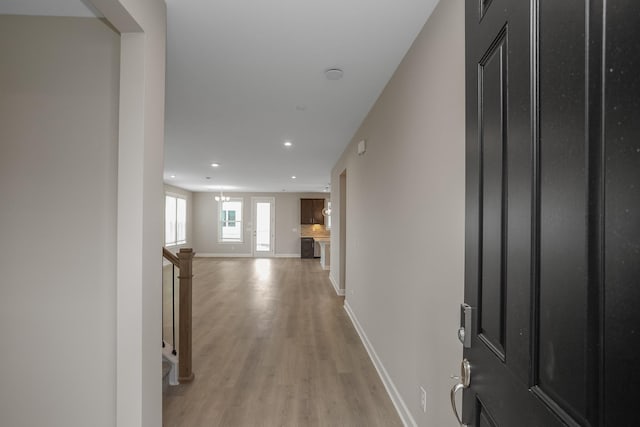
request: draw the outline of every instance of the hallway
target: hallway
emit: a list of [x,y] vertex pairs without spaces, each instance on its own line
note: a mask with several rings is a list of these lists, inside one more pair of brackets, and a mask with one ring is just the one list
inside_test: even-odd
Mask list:
[[163,397],[164,427],[234,426],[401,426],[401,422],[359,338],[342,306],[343,298],[336,296],[326,274],[316,260],[288,259],[245,259],[197,258],[194,262],[193,309],[193,368],[196,380],[191,384],[169,387]]

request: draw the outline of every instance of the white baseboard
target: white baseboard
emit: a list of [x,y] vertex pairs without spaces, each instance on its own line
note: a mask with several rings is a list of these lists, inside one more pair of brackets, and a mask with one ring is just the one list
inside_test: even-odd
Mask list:
[[[196,253],[194,257],[213,258],[226,258],[230,257],[235,258],[250,258],[254,256],[252,254],[238,253]],[[278,258],[300,258],[300,254],[275,254],[269,257]]]
[[248,258],[252,257],[252,254],[236,253],[196,253],[195,257],[212,258]]
[[333,277],[330,272],[329,277],[329,279],[334,288],[335,291],[337,295],[342,296],[346,295],[345,294],[345,290],[344,289],[340,289],[338,285]]
[[297,254],[275,254],[274,257],[279,258],[300,258],[300,254],[299,253]]
[[353,311],[345,299],[344,308],[358,334],[384,385],[386,390],[392,401],[405,427],[418,427],[416,423],[390,377],[376,353]]

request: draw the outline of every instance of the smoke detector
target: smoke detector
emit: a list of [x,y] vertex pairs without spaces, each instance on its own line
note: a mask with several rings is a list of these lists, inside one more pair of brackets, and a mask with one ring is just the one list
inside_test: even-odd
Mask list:
[[344,73],[342,72],[344,71],[338,68],[331,68],[326,70],[325,71],[325,75],[328,80],[338,80],[342,78]]

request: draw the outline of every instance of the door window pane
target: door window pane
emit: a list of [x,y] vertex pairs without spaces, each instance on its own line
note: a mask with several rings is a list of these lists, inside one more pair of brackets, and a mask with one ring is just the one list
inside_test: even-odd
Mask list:
[[256,246],[255,250],[258,252],[267,252],[271,251],[270,237],[271,233],[271,202],[258,202],[256,205]]

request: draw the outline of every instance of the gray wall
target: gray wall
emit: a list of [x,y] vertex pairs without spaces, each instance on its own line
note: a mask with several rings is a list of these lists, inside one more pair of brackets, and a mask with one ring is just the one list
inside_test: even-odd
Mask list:
[[275,256],[300,256],[300,198],[322,198],[329,199],[328,193],[224,193],[226,197],[243,197],[244,243],[218,243],[218,226],[217,222],[218,206],[214,199],[215,193],[197,193],[193,194],[193,234],[194,250],[200,255],[228,255],[247,256],[251,254],[251,228],[252,214],[251,197],[275,197]]
[[0,16],[0,149],[0,224],[3,243],[0,247],[1,282],[0,289],[0,379],[0,423],[9,426],[114,426],[116,421],[116,236],[119,75],[120,36],[100,20],[91,18],[55,18]]
[[[456,426],[447,395],[453,382],[449,376],[458,372],[463,350],[455,335],[459,320],[459,304],[463,301],[465,133],[464,0],[441,1],[332,172],[332,197],[334,212],[340,212],[340,173],[347,171],[346,198],[346,305],[365,339],[407,424],[426,426]],[[341,273],[339,233],[333,232],[331,251],[331,277],[337,283]],[[427,412],[423,413],[419,405],[419,385],[427,389]],[[367,152],[362,156],[356,155],[356,144],[363,139],[367,141]],[[342,220],[338,215],[334,220],[333,229],[338,231]]]

